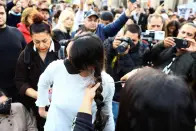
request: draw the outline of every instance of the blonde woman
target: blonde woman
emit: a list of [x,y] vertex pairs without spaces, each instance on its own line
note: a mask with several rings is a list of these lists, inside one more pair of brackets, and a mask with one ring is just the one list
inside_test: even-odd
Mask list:
[[53,32],[53,39],[58,41],[62,40],[66,40],[71,38],[71,31],[73,26],[74,20],[74,14],[73,10],[69,9],[64,9],[66,10],[62,11],[59,17],[59,19],[57,25],[54,27]]

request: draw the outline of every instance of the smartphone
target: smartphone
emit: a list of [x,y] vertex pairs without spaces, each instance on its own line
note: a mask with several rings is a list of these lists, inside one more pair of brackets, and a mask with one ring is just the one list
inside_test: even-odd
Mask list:
[[174,42],[176,43],[175,47],[179,49],[184,48],[188,48],[190,46],[187,40],[176,38],[174,38]]

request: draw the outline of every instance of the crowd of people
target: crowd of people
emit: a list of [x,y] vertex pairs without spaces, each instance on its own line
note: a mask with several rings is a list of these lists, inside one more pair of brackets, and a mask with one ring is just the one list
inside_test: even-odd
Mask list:
[[63,0],[59,0],[57,3],[49,4],[47,0],[14,0],[8,3],[4,0],[0,0],[0,116],[0,131],[7,131],[99,131],[196,131],[196,16],[196,12],[191,12],[188,19],[181,18],[178,14],[171,9],[165,10],[163,4],[156,9],[150,8],[141,8],[141,4],[137,1],[127,1],[126,7],[113,8],[106,5],[100,7],[91,1],[82,0],[77,4],[68,3]]

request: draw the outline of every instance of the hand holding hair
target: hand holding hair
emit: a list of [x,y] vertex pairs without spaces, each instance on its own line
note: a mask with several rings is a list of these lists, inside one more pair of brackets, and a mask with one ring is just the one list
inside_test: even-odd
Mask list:
[[92,84],[88,86],[85,90],[85,92],[82,104],[79,111],[80,112],[91,114],[92,114],[91,110],[92,104],[94,98],[96,93],[95,93],[98,88],[100,85],[100,83],[97,83],[97,84],[93,86]]
[[137,71],[141,70],[138,68],[139,69],[135,69],[123,76],[120,80],[122,81],[126,81],[132,76],[136,73],[137,73]]

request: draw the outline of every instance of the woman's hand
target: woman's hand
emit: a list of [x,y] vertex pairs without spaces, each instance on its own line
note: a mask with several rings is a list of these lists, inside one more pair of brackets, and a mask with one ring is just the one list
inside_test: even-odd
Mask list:
[[85,92],[82,104],[79,111],[80,112],[91,114],[92,112],[91,111],[92,103],[96,93],[96,91],[100,85],[100,83],[97,83],[97,84],[93,86],[94,85],[89,85],[85,90]]
[[122,81],[126,81],[132,76],[136,73],[137,73],[138,70],[141,70],[139,68],[137,69],[135,69],[123,76],[120,80]]
[[97,84],[93,86],[94,85],[89,85],[85,90],[84,100],[90,101],[92,103],[93,100],[95,96],[97,88],[100,86],[100,83],[97,83]]
[[47,116],[47,113],[49,112],[46,112],[45,107],[39,107],[39,115],[44,118],[48,117]]

